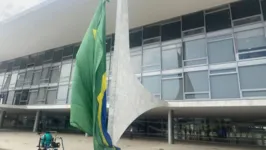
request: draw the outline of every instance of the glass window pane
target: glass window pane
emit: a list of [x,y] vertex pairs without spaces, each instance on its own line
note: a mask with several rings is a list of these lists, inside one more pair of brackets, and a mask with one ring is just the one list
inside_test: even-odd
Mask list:
[[198,12],[186,15],[182,17],[182,29],[183,31],[196,28],[203,27],[204,25],[204,13],[205,12],[201,11],[199,12]]
[[243,93],[243,97],[266,97],[266,90],[262,90],[264,91],[245,91],[241,92]]
[[237,74],[230,74],[226,75],[221,75],[211,76],[211,93],[212,99],[229,98],[238,98],[240,97],[238,81]]
[[17,80],[18,74],[19,73],[13,73],[11,79],[9,87],[12,88],[14,88]]
[[200,40],[189,41],[184,43],[184,60],[186,60],[202,58],[206,57],[206,40],[204,39],[198,39]]
[[143,77],[142,79],[142,83],[144,87],[152,93],[155,94],[160,94],[161,92],[160,93],[161,82],[160,82],[161,80],[160,76],[146,76],[148,77]]
[[21,99],[19,105],[27,105],[28,104],[29,94],[29,90],[23,90],[22,92]]
[[35,66],[39,66],[43,64],[44,57],[45,57],[44,53],[41,53],[37,54],[34,58],[34,60]]
[[58,62],[62,61],[62,54],[63,50],[56,50],[57,51],[54,51],[53,60],[54,64],[56,62]]
[[208,73],[207,71],[206,71],[200,71],[196,72],[189,72],[185,73],[184,78],[185,76],[185,92],[202,92],[209,91]]
[[41,70],[36,70],[38,71],[35,71],[33,76],[34,76],[33,80],[33,84],[31,85],[39,85],[40,84],[41,76]]
[[145,71],[149,71],[160,70],[160,62],[161,64],[160,57],[160,47],[155,48],[147,49],[143,50],[143,70]]
[[58,83],[60,74],[59,70],[59,66],[55,66],[57,67],[53,67],[51,71],[51,74],[50,83]]
[[142,46],[142,30],[138,30],[140,31],[135,31],[130,33],[130,48],[141,46]]
[[181,79],[170,79],[168,80],[162,80],[162,99],[167,100],[183,100],[183,80]]
[[143,31],[144,33],[143,32],[143,37],[144,39],[148,39],[160,36],[160,34],[161,26],[157,25],[152,26],[144,27]]
[[24,81],[24,85],[27,86],[31,85],[32,80],[34,72],[33,70],[28,70],[26,74],[25,80]]
[[68,85],[63,85],[65,86],[59,86],[58,92],[57,95],[57,100],[65,100],[66,101],[68,94]]
[[4,74],[1,74],[0,77],[0,88],[1,88],[4,82]]
[[135,55],[131,54],[131,58],[130,59],[133,70],[135,74],[137,74],[141,73],[141,62],[142,62],[141,58],[141,54],[133,54]]
[[260,8],[259,1],[257,0],[246,0],[237,2],[231,4],[232,17],[233,19],[237,19],[251,16],[256,15],[261,13]]
[[14,105],[19,105],[20,103],[20,102],[22,91],[16,91],[14,96],[14,100],[13,101]]
[[71,73],[72,63],[67,63],[69,64],[63,64],[61,68],[60,82],[68,82],[70,78],[71,74],[69,73]]
[[184,62],[184,66],[195,66],[203,64],[207,64],[207,59],[205,58],[203,59],[196,60],[186,61]]
[[48,67],[44,68],[43,68],[41,76],[41,83],[49,83],[49,82],[50,68]]
[[200,94],[186,94],[185,97],[187,99],[208,99],[209,98],[209,94],[202,93]]
[[50,51],[45,51],[44,56],[44,62],[51,62],[53,58],[54,51],[52,50],[48,50]]
[[176,39],[181,38],[181,22],[175,22],[167,24],[166,24],[162,26],[162,41],[166,41]]
[[254,52],[250,53],[251,52],[243,54],[239,54],[239,59],[249,59],[253,58],[266,57],[266,49],[265,52],[263,48],[263,51]]
[[181,68],[182,66],[182,59],[181,48],[176,48],[168,50],[163,50],[162,53],[162,69],[164,70],[168,70],[172,69]]
[[[0,104],[5,104],[7,103],[8,93],[9,92],[2,92],[0,96]],[[1,103],[1,102],[2,102],[3,103]]]
[[252,66],[240,67],[239,69],[240,81],[241,89],[255,89],[266,88],[266,79],[265,81],[266,73],[266,65],[255,65],[257,66]]
[[26,73],[19,73],[18,76],[16,84],[16,87],[22,87],[24,82],[25,74]]
[[48,89],[47,92],[47,101],[46,99],[47,104],[55,104],[56,99],[57,91],[56,89]]
[[47,88],[40,88],[38,93],[38,97],[37,98],[38,104],[45,104],[45,100]]
[[30,91],[29,96],[30,94],[29,99],[29,104],[28,102],[29,105],[33,104],[37,104],[37,100],[38,92],[37,90],[33,91]]
[[[63,51],[63,57],[66,58],[70,58],[71,59],[73,55],[73,46],[67,46],[69,47],[65,47]],[[64,60],[65,60],[65,59],[64,58]]]
[[11,74],[5,74],[4,82],[3,89],[7,89],[8,88],[11,81]]
[[258,50],[263,49],[266,47],[266,39],[264,33],[264,29],[262,28],[258,28],[260,29],[256,29],[247,31],[240,32],[236,34],[237,40],[238,53],[239,52],[243,52],[254,51]]
[[219,63],[234,61],[235,61],[235,55],[234,51],[233,40],[231,39],[227,40],[223,40],[223,41],[212,42],[208,43],[208,48],[209,62],[210,64]]
[[230,28],[231,26],[230,12],[229,9],[227,9],[225,10],[220,11],[213,13],[207,14],[206,17],[206,26],[207,32],[215,31],[223,29]]
[[6,104],[11,105],[13,104],[13,102],[15,91],[9,91],[7,102]]
[[79,45],[75,46],[74,45],[74,49],[73,58],[75,59],[78,51],[79,49]]

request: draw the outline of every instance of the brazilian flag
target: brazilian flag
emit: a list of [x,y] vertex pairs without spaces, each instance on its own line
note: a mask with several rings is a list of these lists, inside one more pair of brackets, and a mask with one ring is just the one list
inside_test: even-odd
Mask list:
[[106,0],[100,0],[100,2],[88,29],[83,39],[77,54],[72,87],[72,96],[70,121],[71,125],[83,131],[89,135],[93,136],[94,142],[94,150],[101,150],[118,149],[113,146],[111,139],[107,131],[106,94],[107,85],[106,80],[106,43],[105,45],[106,37],[106,30],[105,32],[106,24],[106,11],[105,7],[106,3]]

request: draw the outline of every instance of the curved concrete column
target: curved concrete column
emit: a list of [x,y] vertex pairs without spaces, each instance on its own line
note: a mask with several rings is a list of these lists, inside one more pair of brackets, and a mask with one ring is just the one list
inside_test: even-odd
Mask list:
[[139,116],[147,111],[157,107],[167,106],[167,103],[158,99],[154,98],[152,94],[145,89],[136,77],[133,71],[130,61],[129,38],[128,12],[128,0],[118,0],[117,3],[116,33],[115,38],[115,47],[114,56],[112,64],[112,78],[110,88],[110,100],[109,115],[108,130],[112,138],[114,144],[116,144],[124,132],[133,121]]

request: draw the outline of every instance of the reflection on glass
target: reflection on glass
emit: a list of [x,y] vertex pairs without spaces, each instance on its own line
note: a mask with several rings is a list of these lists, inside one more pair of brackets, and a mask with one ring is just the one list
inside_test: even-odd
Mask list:
[[41,83],[49,83],[49,77],[50,73],[48,72],[50,72],[50,68],[48,67],[44,68],[43,68],[41,76]]
[[185,73],[185,92],[202,92],[209,91],[208,73],[207,71],[206,71],[199,71],[195,72],[189,72]]
[[33,77],[33,81],[32,85],[39,85],[40,84],[41,76],[41,70],[37,70],[39,71],[35,71]]
[[162,99],[167,100],[183,100],[183,80],[181,79],[168,79],[166,80],[162,80]]
[[6,74],[4,80],[4,82],[3,89],[7,89],[8,88],[11,81],[11,74]]
[[143,71],[151,71],[160,70],[161,59],[160,58],[160,47],[156,47],[158,48],[152,48],[143,50]]
[[51,71],[51,74],[50,83],[58,83],[60,74],[59,70],[59,66],[55,66],[57,67],[53,67]]
[[147,76],[142,78],[142,83],[145,88],[148,89],[151,93],[156,94],[160,94],[160,90],[161,84],[160,80],[161,80],[160,76]]
[[131,58],[130,59],[133,70],[135,74],[137,74],[141,73],[141,60],[142,62],[141,58],[141,54],[134,54],[136,55],[131,54]]
[[72,91],[71,87],[69,87],[68,98],[68,102],[66,103],[71,104],[71,100],[72,98],[71,99]]
[[73,64],[69,63],[67,64],[63,64],[61,70],[60,78],[60,82],[68,82],[70,78],[71,69],[72,65]]
[[175,49],[163,50],[162,53],[162,69],[164,70],[168,70],[172,69],[181,68],[182,66],[182,59],[181,48],[173,48]]
[[7,102],[6,104],[11,105],[13,104],[13,102],[15,91],[9,91]]
[[226,62],[235,61],[235,56],[234,51],[233,40],[231,39],[227,39],[229,40],[225,40],[214,42],[212,42],[208,43],[208,53],[209,63],[211,64],[218,63],[222,63]]
[[200,40],[189,41],[184,43],[184,60],[191,60],[203,58],[206,58],[206,39],[198,39]]
[[25,81],[24,80],[24,85],[27,86],[31,85],[32,80],[34,72],[33,70],[28,70],[26,74]]
[[48,89],[47,92],[47,101],[46,99],[47,103],[48,104],[55,104],[56,97],[57,91],[56,89]]
[[225,75],[219,75],[211,76],[210,80],[211,84],[211,93],[212,99],[230,98],[238,98],[240,97],[238,81],[237,74],[229,74]]
[[254,51],[258,50],[263,49],[266,47],[266,39],[264,34],[264,30],[263,28],[259,28],[259,29],[250,30],[237,33],[236,35],[237,39],[237,42],[238,52],[243,52]]
[[1,88],[4,82],[4,74],[1,74],[0,77],[0,86]]
[[22,87],[24,82],[25,74],[26,73],[19,73],[18,76],[16,84],[16,87]]
[[40,88],[38,93],[38,97],[37,98],[38,104],[45,104],[45,98],[47,89],[45,88]]
[[187,99],[208,99],[209,98],[209,94],[204,93],[201,93],[197,94],[186,94],[185,97]]
[[34,91],[30,91],[29,96],[30,94],[29,99],[28,105],[29,103],[29,105],[34,104],[38,103],[37,102],[36,99],[37,101],[38,91],[36,90]]
[[243,93],[243,97],[266,97],[266,90],[262,90],[260,91],[245,91],[241,92]]
[[256,65],[252,66],[240,67],[239,70],[240,81],[241,89],[261,89],[266,88],[266,79],[265,81],[266,73],[266,65]]
[[58,92],[57,95],[57,99],[60,100],[66,100],[67,99],[68,91],[68,85],[63,85],[65,86],[59,86]]
[[19,73],[13,73],[11,79],[9,87],[12,88],[14,88],[17,80],[18,74]]

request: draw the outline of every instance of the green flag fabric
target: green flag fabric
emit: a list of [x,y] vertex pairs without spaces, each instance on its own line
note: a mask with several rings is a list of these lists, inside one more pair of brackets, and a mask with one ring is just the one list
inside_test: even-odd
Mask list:
[[106,24],[106,11],[105,7],[106,3],[106,0],[100,0],[100,2],[88,29],[83,39],[77,54],[76,59],[76,64],[73,77],[72,84],[71,106],[70,119],[70,124],[75,127],[83,131],[89,135],[93,136],[94,146],[94,150],[99,150],[120,149],[113,146],[111,139],[108,133],[107,134],[106,93],[107,86],[106,79],[106,43],[105,45],[106,37],[106,30],[105,32]]

